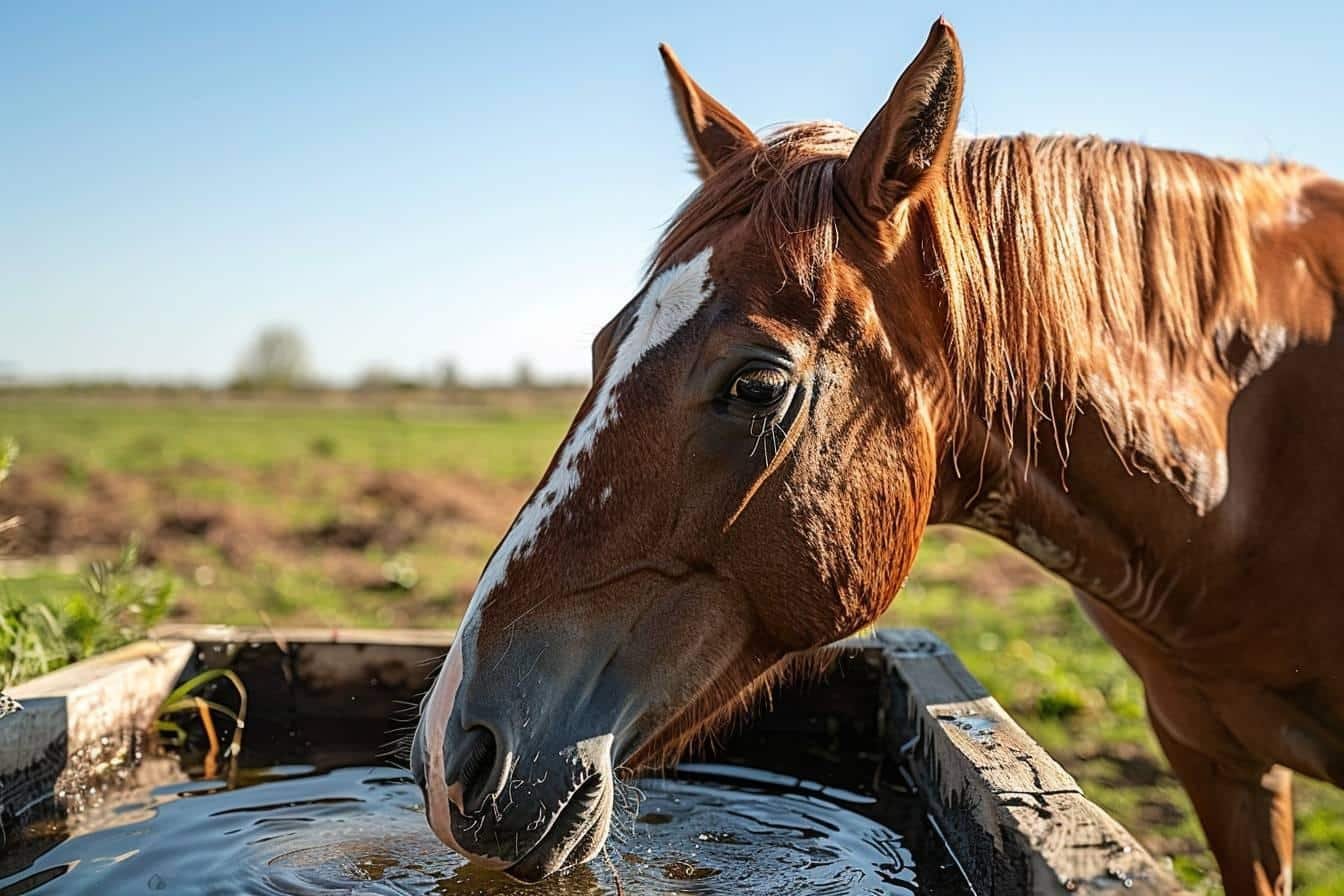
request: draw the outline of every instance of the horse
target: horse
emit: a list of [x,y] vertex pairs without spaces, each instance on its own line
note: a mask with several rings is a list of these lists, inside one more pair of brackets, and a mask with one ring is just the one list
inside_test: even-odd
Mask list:
[[942,19],[861,134],[832,123],[793,124],[759,136],[694,81],[667,47],[660,48],[700,184],[662,233],[642,287],[592,342],[593,384],[544,476],[486,565],[438,678],[424,700],[410,755],[434,833],[468,858],[527,882],[596,857],[608,836],[617,781],[629,770],[661,765],[738,714],[803,657],[874,622],[902,588],[926,525],[967,525],[1005,541],[1072,585],[1085,612],[1143,680],[1151,726],[1199,816],[1229,895],[1287,893],[1291,887],[1293,771],[1344,787],[1344,353],[1344,184],[1297,163],[1252,164],[1093,138],[957,135],[964,61],[953,29]]

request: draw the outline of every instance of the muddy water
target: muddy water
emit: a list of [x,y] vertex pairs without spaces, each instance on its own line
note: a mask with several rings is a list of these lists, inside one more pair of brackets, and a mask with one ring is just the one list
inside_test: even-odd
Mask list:
[[104,896],[128,894],[418,894],[564,896],[599,894],[894,894],[924,892],[903,836],[863,814],[877,799],[736,766],[691,766],[675,779],[640,782],[624,791],[607,857],[527,889],[498,874],[470,867],[436,841],[424,822],[422,796],[409,778],[394,768],[359,766],[321,772],[302,765],[251,771],[243,786],[228,790],[215,781],[184,782],[137,790],[122,796],[114,808],[69,825],[27,832],[61,841],[21,871],[0,875],[0,896],[89,893]]

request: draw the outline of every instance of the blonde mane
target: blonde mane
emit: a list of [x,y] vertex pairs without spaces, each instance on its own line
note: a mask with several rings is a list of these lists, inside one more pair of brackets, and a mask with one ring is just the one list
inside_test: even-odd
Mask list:
[[[1256,317],[1258,294],[1253,257],[1254,228],[1286,208],[1307,170],[1286,165],[1260,166],[1094,138],[1014,136],[957,140],[940,186],[919,197],[911,211],[925,262],[947,296],[947,363],[963,411],[1010,426],[1021,410],[1048,417],[1052,397],[1062,403],[1065,419],[1055,421],[1057,433],[1066,433],[1082,400],[1097,406],[1114,438],[1164,467],[1180,461],[1167,413],[1174,386],[1193,377],[1205,382],[1230,378],[1223,350],[1234,336],[1247,338],[1252,352],[1260,349]],[[855,132],[830,122],[790,126],[735,154],[703,184],[672,220],[651,262],[655,270],[711,234],[726,221],[745,217],[775,252],[786,273],[808,286],[830,261],[838,245],[836,171],[855,143]]]

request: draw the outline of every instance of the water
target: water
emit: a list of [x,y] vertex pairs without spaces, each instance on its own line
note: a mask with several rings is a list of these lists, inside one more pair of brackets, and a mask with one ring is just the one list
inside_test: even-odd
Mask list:
[[870,817],[879,798],[729,765],[688,766],[676,778],[640,781],[623,792],[607,857],[529,888],[467,864],[436,841],[425,822],[421,794],[404,772],[384,767],[358,766],[322,771],[309,766],[279,766],[251,772],[233,790],[216,781],[178,782],[130,789],[103,808],[66,822],[48,822],[25,831],[27,842],[57,843],[20,871],[0,861],[0,896],[94,893],[105,896],[162,892],[173,896],[307,894],[451,894],[455,896],[558,896],[683,894],[896,894],[930,892],[917,877],[911,852],[901,835]]

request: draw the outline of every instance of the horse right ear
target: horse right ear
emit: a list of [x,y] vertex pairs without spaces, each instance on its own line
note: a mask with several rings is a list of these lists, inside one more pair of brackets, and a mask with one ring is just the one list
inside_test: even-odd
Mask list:
[[839,184],[858,211],[872,222],[888,219],[898,204],[928,184],[942,169],[950,153],[960,109],[963,87],[963,62],[958,42],[950,25],[941,17],[933,26],[923,48],[899,79],[886,103],[860,135],[850,155],[838,172]]
[[659,48],[667,73],[675,105],[684,131],[691,146],[698,173],[703,181],[734,152],[742,147],[759,145],[759,140],[745,124],[694,81],[684,69],[671,49],[665,44],[660,44]]

